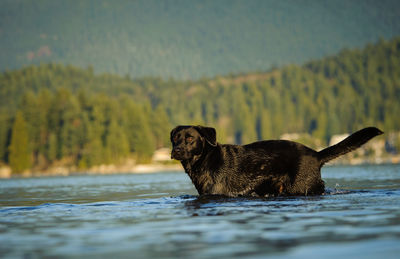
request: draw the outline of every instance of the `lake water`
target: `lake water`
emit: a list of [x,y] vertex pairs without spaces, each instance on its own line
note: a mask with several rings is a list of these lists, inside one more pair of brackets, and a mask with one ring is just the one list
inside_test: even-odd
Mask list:
[[0,180],[0,258],[41,258],[45,257],[68,258],[267,258],[400,258],[400,165],[381,165],[375,166],[324,167],[322,173],[327,185],[327,193],[321,196],[259,199],[251,198],[236,198],[198,197],[189,179],[184,172],[168,172],[153,174],[90,175],[81,175],[65,177],[33,178]]

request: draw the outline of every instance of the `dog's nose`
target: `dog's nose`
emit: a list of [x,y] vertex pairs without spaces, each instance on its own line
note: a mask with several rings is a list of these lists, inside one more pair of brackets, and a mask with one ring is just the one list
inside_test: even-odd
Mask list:
[[176,158],[176,155],[180,156],[179,155],[182,150],[182,148],[178,147],[174,147],[171,153],[171,159]]

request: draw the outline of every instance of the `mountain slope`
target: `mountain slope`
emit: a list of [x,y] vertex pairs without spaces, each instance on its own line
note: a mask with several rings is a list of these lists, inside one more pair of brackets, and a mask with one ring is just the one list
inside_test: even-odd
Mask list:
[[373,45],[367,45],[364,49],[344,50],[337,55],[306,63],[301,66],[292,65],[262,73],[253,73],[190,81],[165,80],[154,78],[132,79],[109,74],[95,75],[92,68],[84,69],[54,64],[27,67],[23,69],[0,74],[0,98],[1,108],[8,110],[9,115],[15,113],[27,91],[37,93],[44,89],[54,92],[61,88],[69,89],[75,96],[82,92],[91,95],[102,93],[112,98],[127,96],[137,103],[149,103],[153,108],[162,107],[167,113],[171,124],[205,123],[219,127],[225,136],[236,142],[249,141],[264,138],[276,137],[285,132],[307,132],[326,139],[333,134],[352,131],[367,124],[383,127],[387,130],[400,130],[399,120],[395,118],[400,109],[399,101],[400,97],[400,37],[389,41],[382,40]]
[[387,39],[400,34],[400,3],[396,1],[350,1],[346,0],[330,1],[265,1],[261,0],[247,1],[228,0],[214,1],[191,1],[183,0],[155,1],[151,0],[131,1],[117,0],[113,1],[95,0],[75,2],[44,0],[39,2],[23,0],[19,1],[7,0],[0,2],[0,70],[20,68],[24,65],[53,62],[85,67],[92,65],[97,72],[107,72],[134,77],[153,76],[166,78],[193,79],[231,73],[266,70],[275,65],[301,63],[335,53],[345,47],[358,47],[382,37]]

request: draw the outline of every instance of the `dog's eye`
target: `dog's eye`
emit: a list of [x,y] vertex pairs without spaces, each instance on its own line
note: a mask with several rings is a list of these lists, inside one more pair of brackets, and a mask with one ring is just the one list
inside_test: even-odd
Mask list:
[[186,140],[186,142],[192,142],[193,141],[193,137],[187,137]]
[[173,139],[174,142],[176,143],[178,140],[178,136],[174,136]]

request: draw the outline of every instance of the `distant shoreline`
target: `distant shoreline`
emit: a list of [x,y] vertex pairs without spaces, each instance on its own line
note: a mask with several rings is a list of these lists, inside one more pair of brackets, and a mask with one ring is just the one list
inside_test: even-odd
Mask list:
[[[96,166],[92,168],[84,170],[80,170],[72,167],[53,167],[43,171],[29,171],[19,174],[12,174],[10,168],[6,166],[0,167],[0,179],[17,178],[40,177],[70,176],[73,175],[106,175],[126,173],[127,174],[140,174],[177,171],[185,171],[180,164],[139,164],[132,166],[133,165],[128,166],[104,165]],[[351,158],[343,157],[328,163],[324,166],[341,166],[345,165],[349,166],[364,165],[369,164],[373,165],[386,164],[400,164],[400,155],[394,155],[396,156],[367,158],[365,157]]]
[[99,175],[127,173],[128,174],[139,174],[152,173],[172,171],[183,171],[182,165],[178,164],[167,165],[157,164],[139,164],[132,167],[109,165],[102,165],[98,166],[85,170],[80,170],[75,168],[61,167],[55,167],[48,169],[44,171],[26,171],[22,173],[18,174],[12,174],[11,169],[5,166],[0,167],[0,179],[17,178],[40,177],[64,176],[79,175]]

